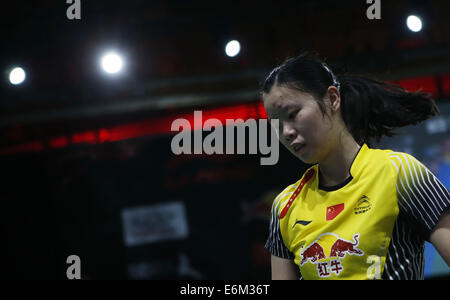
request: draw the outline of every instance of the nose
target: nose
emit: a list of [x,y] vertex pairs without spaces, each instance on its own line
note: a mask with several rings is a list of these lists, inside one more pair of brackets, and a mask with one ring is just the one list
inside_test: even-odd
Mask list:
[[295,129],[288,123],[290,122],[284,122],[282,126],[282,136],[285,140],[289,142],[293,141],[296,137],[297,134]]

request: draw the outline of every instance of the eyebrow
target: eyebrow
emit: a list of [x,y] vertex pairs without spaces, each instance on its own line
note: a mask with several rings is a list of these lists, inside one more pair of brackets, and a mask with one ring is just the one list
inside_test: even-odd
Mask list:
[[[288,102],[288,103],[283,104],[279,106],[275,107],[276,109],[287,110],[293,107],[297,107],[302,105],[299,103],[292,102]],[[286,100],[285,102],[287,102]]]
[[270,109],[270,113],[271,113],[273,117],[272,119],[280,119],[280,115],[287,114],[289,109],[290,109],[293,107],[301,106],[301,104],[300,103],[296,103],[284,101],[285,103],[279,106],[280,107],[276,106],[277,107],[271,106]]

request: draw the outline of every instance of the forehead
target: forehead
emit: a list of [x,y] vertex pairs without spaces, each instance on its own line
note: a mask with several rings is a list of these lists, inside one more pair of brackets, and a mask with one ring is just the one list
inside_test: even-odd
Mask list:
[[312,101],[315,99],[310,94],[282,86],[274,86],[270,91],[264,98],[264,103],[267,108],[272,109],[282,109],[288,106],[299,104],[303,104],[306,102]]

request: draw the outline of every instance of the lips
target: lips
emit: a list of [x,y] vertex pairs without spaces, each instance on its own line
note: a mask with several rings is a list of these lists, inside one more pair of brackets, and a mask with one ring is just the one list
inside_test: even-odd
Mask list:
[[292,148],[294,152],[298,152],[300,151],[304,149],[302,148],[304,148],[306,144],[304,143],[298,143],[291,145],[291,150]]

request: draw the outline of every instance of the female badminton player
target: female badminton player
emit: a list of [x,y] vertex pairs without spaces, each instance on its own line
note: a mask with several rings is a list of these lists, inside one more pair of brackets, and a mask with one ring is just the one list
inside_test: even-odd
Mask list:
[[448,190],[424,165],[410,154],[368,147],[369,139],[379,140],[382,136],[393,136],[395,128],[418,123],[438,113],[438,109],[433,99],[427,94],[419,92],[408,92],[399,86],[359,76],[342,75],[337,77],[322,60],[312,54],[303,54],[286,61],[271,72],[262,86],[262,98],[269,118],[279,120],[279,140],[295,157],[312,166],[304,172],[299,180],[286,188],[274,199],[269,236],[266,245],[271,254],[272,279],[424,279],[424,251],[425,241],[431,242],[446,262],[450,266],[450,198]]

